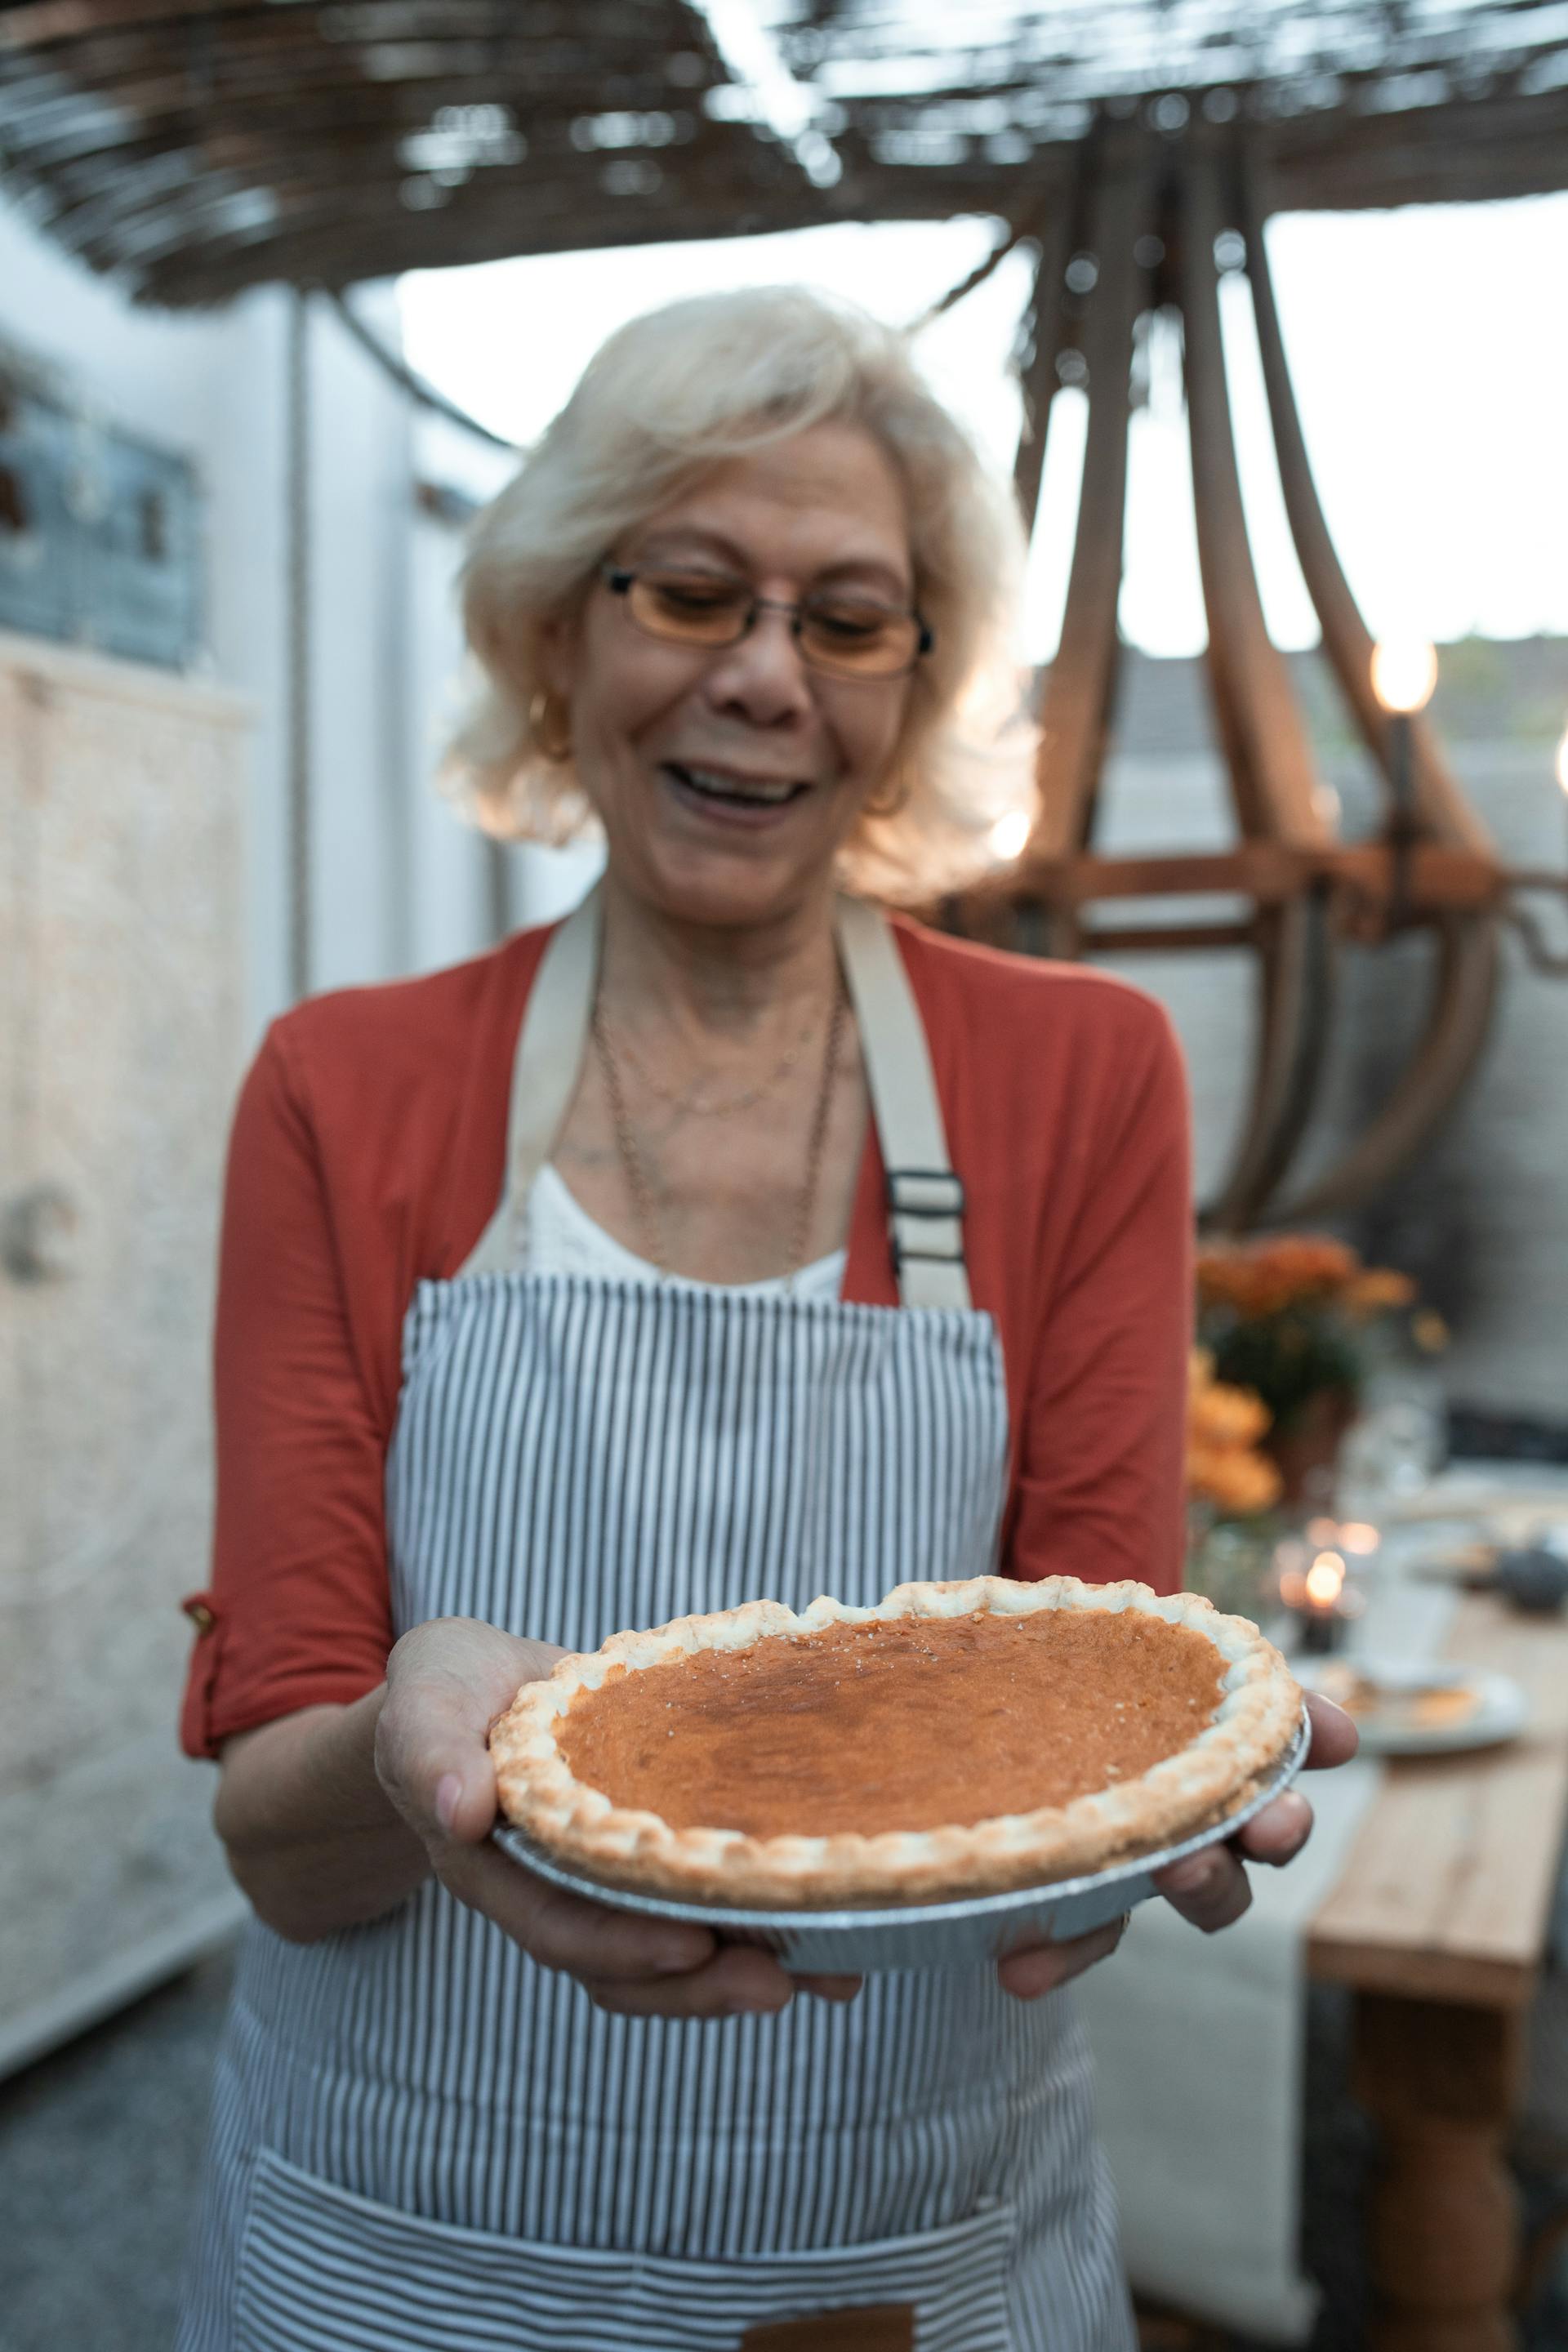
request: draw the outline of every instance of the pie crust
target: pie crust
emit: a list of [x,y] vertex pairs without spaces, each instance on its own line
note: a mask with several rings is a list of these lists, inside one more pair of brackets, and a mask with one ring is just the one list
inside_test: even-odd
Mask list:
[[[549,1676],[524,1685],[489,1733],[503,1814],[569,1868],[618,1887],[743,1908],[815,1908],[936,1901],[1078,1877],[1177,1843],[1231,1816],[1274,1775],[1299,1731],[1303,1699],[1281,1656],[1253,1625],[1190,1593],[1162,1597],[1142,1583],[988,1578],[901,1585],[872,1610],[819,1598],[800,1614],[770,1601],[612,1636],[596,1654],[563,1657]],[[1002,1790],[1026,1795],[1026,1810],[987,1811]],[[779,1826],[815,1813],[826,1833]],[[743,1825],[710,1825],[726,1811]]]

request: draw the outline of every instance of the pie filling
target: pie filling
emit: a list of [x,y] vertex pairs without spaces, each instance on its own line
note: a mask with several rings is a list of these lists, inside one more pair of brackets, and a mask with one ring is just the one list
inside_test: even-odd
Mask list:
[[831,1624],[798,1637],[773,1634],[736,1651],[709,1648],[637,1670],[613,1665],[600,1687],[579,1693],[559,1727],[559,1747],[574,1778],[621,1808],[656,1812],[673,1828],[731,1829],[758,1837],[931,1830],[1056,1806],[1137,1778],[1194,1741],[1218,1709],[1226,1663],[1205,1635],[1145,1612],[1046,1609],[1026,1614],[896,1619]]

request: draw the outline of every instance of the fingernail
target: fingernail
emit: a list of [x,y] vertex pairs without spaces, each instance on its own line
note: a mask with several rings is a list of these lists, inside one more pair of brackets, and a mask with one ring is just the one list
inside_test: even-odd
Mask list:
[[1210,1883],[1213,1868],[1208,1857],[1198,1855],[1171,1865],[1162,1875],[1165,1892],[1185,1895],[1195,1893]]
[[442,1778],[437,1788],[434,1800],[436,1814],[444,1831],[450,1834],[463,1794],[463,1783],[457,1774],[447,1774]]

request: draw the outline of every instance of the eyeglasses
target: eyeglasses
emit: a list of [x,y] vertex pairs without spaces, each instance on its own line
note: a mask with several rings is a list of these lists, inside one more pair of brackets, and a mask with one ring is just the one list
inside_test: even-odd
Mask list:
[[790,614],[792,636],[805,665],[820,673],[849,679],[884,679],[908,674],[934,644],[933,633],[915,610],[887,605],[849,590],[821,590],[794,604],[761,598],[743,582],[721,573],[667,567],[623,567],[605,562],[599,570],[610,592],[625,600],[630,619],[649,636],[694,648],[718,649],[737,644],[751,631],[760,612],[772,609]]

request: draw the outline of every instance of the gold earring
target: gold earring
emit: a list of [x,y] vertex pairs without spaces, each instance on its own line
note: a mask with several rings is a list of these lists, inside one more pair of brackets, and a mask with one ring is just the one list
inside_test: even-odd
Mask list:
[[552,698],[547,690],[540,688],[531,698],[528,711],[529,730],[542,757],[555,763],[564,761],[572,751],[569,720],[554,741],[551,740],[546,731],[552,708]]
[[864,804],[862,814],[872,818],[886,819],[899,814],[907,803],[912,789],[912,779],[905,770],[900,770],[884,782]]

